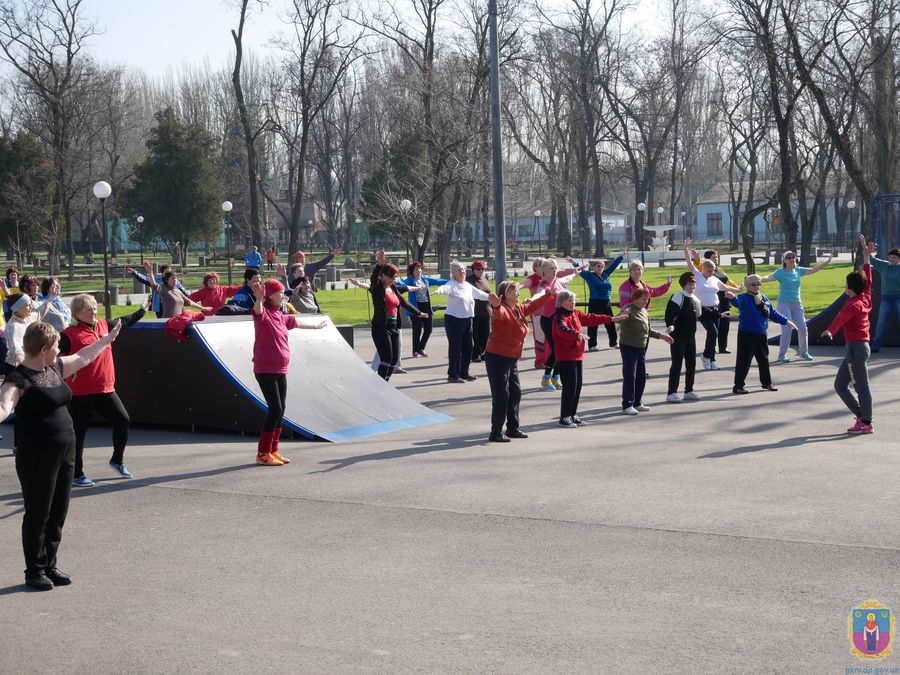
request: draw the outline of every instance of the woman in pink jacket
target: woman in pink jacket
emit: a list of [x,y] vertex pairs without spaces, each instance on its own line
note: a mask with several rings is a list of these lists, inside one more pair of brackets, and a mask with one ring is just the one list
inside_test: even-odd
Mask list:
[[278,442],[282,431],[281,424],[285,410],[287,387],[286,375],[290,361],[290,350],[288,331],[294,328],[319,329],[327,325],[325,320],[313,325],[298,323],[294,315],[284,314],[281,309],[284,295],[284,286],[276,279],[268,279],[264,285],[256,281],[251,286],[256,299],[252,312],[255,334],[253,353],[254,374],[267,404],[268,412],[259,438],[256,462],[268,466],[280,466],[291,461],[280,454]]

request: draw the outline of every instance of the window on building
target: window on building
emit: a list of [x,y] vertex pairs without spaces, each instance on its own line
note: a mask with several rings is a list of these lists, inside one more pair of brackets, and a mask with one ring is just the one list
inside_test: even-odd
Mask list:
[[707,236],[722,236],[722,223],[723,221],[721,213],[709,213],[707,216]]

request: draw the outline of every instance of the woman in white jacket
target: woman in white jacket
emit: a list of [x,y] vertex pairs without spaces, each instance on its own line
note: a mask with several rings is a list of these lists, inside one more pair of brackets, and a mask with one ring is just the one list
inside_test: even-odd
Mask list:
[[447,305],[445,312],[445,330],[448,340],[448,383],[462,383],[476,380],[476,376],[470,375],[469,370],[473,347],[472,325],[474,316],[475,300],[488,300],[489,294],[466,282],[465,266],[458,262],[451,262],[451,281],[435,289],[435,293],[448,296]]

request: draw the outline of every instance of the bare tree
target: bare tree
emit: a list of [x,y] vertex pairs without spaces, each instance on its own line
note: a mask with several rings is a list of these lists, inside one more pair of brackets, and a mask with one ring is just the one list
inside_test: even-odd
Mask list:
[[93,66],[81,53],[88,39],[95,34],[94,26],[81,17],[82,0],[21,0],[13,3],[7,0],[0,4],[0,51],[3,57],[20,75],[20,81],[44,120],[44,128],[33,130],[46,143],[55,173],[54,205],[47,229],[51,274],[59,274],[59,228],[64,225],[70,278],[73,272],[74,252],[72,244],[72,214],[71,210],[73,147],[73,120],[76,108],[86,94],[88,82],[93,74]]

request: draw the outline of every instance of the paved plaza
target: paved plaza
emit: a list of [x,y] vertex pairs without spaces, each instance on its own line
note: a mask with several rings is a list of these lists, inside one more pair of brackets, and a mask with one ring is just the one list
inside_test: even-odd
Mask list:
[[[608,348],[587,355],[581,413],[591,426],[572,430],[558,427],[559,394],[540,391],[530,348],[521,362],[523,428],[531,437],[506,444],[488,444],[490,393],[482,365],[472,365],[478,381],[463,385],[446,383],[446,339],[437,328],[426,359],[404,360],[408,373],[391,381],[415,400],[454,417],[455,421],[342,444],[291,442],[282,451],[294,462],[280,468],[254,466],[255,438],[187,430],[133,429],[125,461],[137,478],[121,481],[109,468],[110,430],[101,426],[90,431],[84,469],[97,487],[74,490],[59,563],[74,579],[73,585],[45,593],[28,592],[22,583],[21,498],[11,453],[11,426],[2,427],[0,479],[0,673],[351,672],[653,673],[752,672],[844,673],[847,667],[900,667],[900,641],[884,661],[866,664],[850,653],[847,617],[854,606],[872,598],[900,611],[900,349],[885,349],[870,361],[876,434],[860,438],[843,433],[853,421],[831,388],[842,348],[813,347],[814,362],[772,366],[777,392],[762,392],[752,369],[746,397],[731,395],[734,355],[721,356],[722,371],[697,373],[698,402],[665,404],[668,346],[651,340],[646,402],[653,409],[632,419],[620,415],[620,356]],[[356,351],[367,359],[373,351],[367,330],[356,330]],[[191,373],[172,373],[173,386]]]

